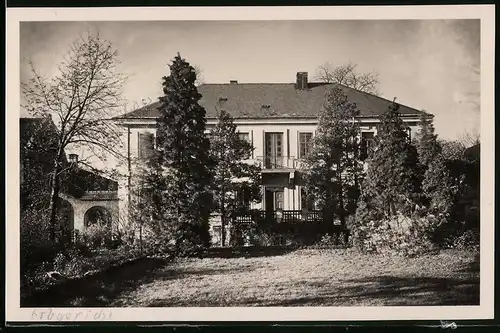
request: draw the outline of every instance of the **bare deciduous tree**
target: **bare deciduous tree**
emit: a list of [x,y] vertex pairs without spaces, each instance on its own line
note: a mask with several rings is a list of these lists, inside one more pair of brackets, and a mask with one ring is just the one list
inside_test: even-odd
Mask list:
[[196,65],[193,66],[196,76],[195,86],[199,86],[204,83],[203,70],[202,68]]
[[470,130],[466,130],[459,136],[458,141],[459,142],[466,148],[468,148],[476,145],[480,143],[480,132],[475,129],[468,129]]
[[316,79],[321,82],[332,83],[336,83],[361,91],[377,95],[379,94],[378,89],[379,81],[377,72],[358,73],[357,68],[357,64],[349,63],[337,66],[334,66],[329,63],[325,63],[319,66],[318,67],[316,73]]
[[61,176],[66,170],[63,162],[66,148],[87,147],[91,153],[105,161],[108,154],[122,159],[121,147],[122,147],[120,130],[108,119],[122,107],[121,90],[126,79],[116,68],[118,54],[109,41],[102,40],[98,33],[94,35],[90,33],[75,40],[59,65],[57,74],[50,78],[44,78],[32,63],[31,66],[31,78],[22,84],[22,90],[26,103],[24,107],[34,116],[51,118],[57,126],[56,152],[53,162],[53,171],[51,175],[50,214],[51,240],[55,241],[55,227]]

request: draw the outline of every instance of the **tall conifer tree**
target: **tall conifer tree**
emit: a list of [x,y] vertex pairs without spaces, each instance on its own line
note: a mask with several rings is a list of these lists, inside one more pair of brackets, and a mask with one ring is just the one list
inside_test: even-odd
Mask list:
[[326,221],[331,221],[332,216],[336,216],[344,223],[348,211],[348,202],[353,199],[349,196],[356,192],[357,184],[362,172],[362,165],[358,157],[359,145],[358,138],[360,130],[355,118],[359,113],[356,105],[348,101],[341,88],[336,86],[326,94],[323,108],[319,116],[319,121],[311,152],[306,158],[304,172],[306,193],[317,200],[320,209],[324,210]]
[[420,192],[419,163],[416,148],[411,144],[407,129],[398,113],[399,105],[393,102],[382,116],[376,139],[375,148],[369,158],[367,171],[362,190],[362,196],[372,208],[387,216],[395,215],[398,210],[410,209],[415,199],[415,195]]
[[434,128],[432,118],[425,114],[420,117],[420,130],[416,137],[416,146],[419,158],[419,160],[422,165],[426,169],[429,165],[441,152],[441,147],[437,139],[437,135]]
[[212,196],[209,188],[212,177],[211,169],[213,165],[209,155],[209,141],[205,134],[206,120],[206,110],[198,103],[201,97],[195,85],[196,77],[195,69],[178,54],[170,66],[170,75],[163,78],[163,89],[164,95],[160,97],[159,116],[157,127],[157,145],[151,168],[153,175],[161,174],[163,181],[158,184],[162,187],[155,192],[153,183],[150,188],[156,195],[161,207],[158,218],[164,221],[177,251],[209,245],[209,228],[208,224],[212,207]]
[[425,115],[422,115],[420,123],[420,130],[417,136],[416,144],[419,160],[422,167],[422,185],[423,195],[432,213],[446,215],[450,213],[453,207],[454,195],[454,189],[452,179],[445,159],[442,153],[442,147],[438,141],[438,137],[434,130],[432,119]]
[[253,150],[251,143],[240,137],[232,117],[226,111],[221,110],[218,117],[218,121],[215,127],[211,132],[210,136],[211,150],[211,155],[215,163],[214,176],[213,182],[211,187],[214,194],[215,211],[221,214],[222,235],[221,240],[221,246],[226,246],[226,227],[230,218],[237,210],[242,209],[244,205],[253,201],[261,201],[261,169],[256,165],[247,163],[245,160],[250,158]]

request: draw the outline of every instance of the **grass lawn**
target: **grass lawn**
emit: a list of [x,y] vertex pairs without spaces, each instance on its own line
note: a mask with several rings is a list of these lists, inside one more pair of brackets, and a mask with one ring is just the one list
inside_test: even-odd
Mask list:
[[[127,280],[127,288],[120,287],[121,282],[114,280],[112,286],[101,285],[107,296],[100,298],[100,306],[166,307],[175,306],[329,306],[432,305],[479,305],[479,268],[478,257],[472,253],[453,251],[445,251],[439,254],[412,259],[359,254],[349,250],[299,250],[281,255],[245,258],[226,258],[182,259],[162,267],[135,273],[134,281]],[[71,305],[81,306],[90,305],[87,296],[71,299]]]

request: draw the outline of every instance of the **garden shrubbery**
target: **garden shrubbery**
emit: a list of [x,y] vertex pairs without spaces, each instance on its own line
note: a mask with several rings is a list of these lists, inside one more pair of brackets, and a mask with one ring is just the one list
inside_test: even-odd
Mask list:
[[324,223],[298,222],[292,224],[286,223],[276,223],[257,222],[253,223],[245,223],[241,224],[235,223],[231,226],[230,246],[234,247],[247,246],[269,247],[276,246],[319,248],[335,248],[348,246],[345,242],[344,235],[339,232],[331,232]]
[[460,235],[453,239],[451,247],[460,250],[479,251],[480,238],[479,235],[479,228],[474,228],[465,231]]
[[395,254],[409,257],[436,252],[438,249],[437,245],[431,241],[432,232],[439,221],[433,215],[421,216],[414,215],[410,217],[399,214],[391,217],[375,220],[358,220],[356,225],[353,231],[352,240],[355,247],[365,253]]
[[23,273],[21,277],[21,296],[26,297],[33,291],[43,289],[61,280],[82,276],[87,274],[104,270],[113,266],[122,264],[128,261],[143,257],[153,252],[147,245],[129,242],[118,235],[113,234],[110,227],[98,224],[90,226],[80,233],[76,233],[73,242],[53,244],[49,241],[49,228],[43,226],[39,214],[35,220],[28,212],[24,212],[21,225],[21,268]]
[[434,252],[444,248],[479,249],[479,215],[474,213],[474,207],[468,207],[477,197],[478,175],[472,172],[476,167],[475,162],[450,160],[434,133],[432,119],[424,115],[421,119],[421,128],[416,141],[412,143],[397,112],[398,106],[394,105],[381,119],[381,123],[376,140],[376,147],[370,154],[367,172],[361,187],[361,196],[356,213],[351,219],[352,239],[355,247],[365,253],[388,253],[406,256],[414,256]]
[[114,246],[116,242],[112,238],[111,227],[107,225],[103,224],[94,224],[87,227],[77,236],[79,243],[90,249],[97,248],[110,248]]

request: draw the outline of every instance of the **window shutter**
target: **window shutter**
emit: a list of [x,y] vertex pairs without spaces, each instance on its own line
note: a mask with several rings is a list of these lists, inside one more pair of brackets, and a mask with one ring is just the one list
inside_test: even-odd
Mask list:
[[263,130],[262,133],[262,144],[263,149],[262,153],[263,151],[262,157],[263,155],[263,161],[265,164],[266,149],[265,132],[265,130]]
[[[250,138],[253,149],[254,147],[254,143],[253,134],[253,130],[251,130],[250,133],[251,138]],[[252,151],[252,159],[254,159],[254,148]]]
[[300,131],[297,131],[297,158],[299,159],[303,158],[302,157],[300,153]]
[[287,157],[289,160],[290,156],[290,131],[291,130],[287,129]]

